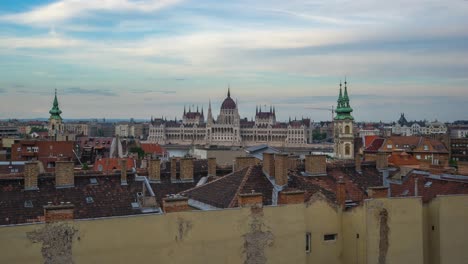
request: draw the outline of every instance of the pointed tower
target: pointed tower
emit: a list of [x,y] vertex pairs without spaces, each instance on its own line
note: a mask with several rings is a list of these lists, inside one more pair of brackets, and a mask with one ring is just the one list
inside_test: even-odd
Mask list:
[[211,100],[209,100],[209,105],[208,112],[207,121],[208,125],[213,125],[214,121],[212,113],[211,102]]
[[354,131],[353,133],[354,119],[351,114],[353,110],[350,106],[346,80],[345,78],[344,87],[344,96],[342,90],[342,85],[340,81],[340,86],[339,95],[337,103],[336,115],[333,122],[334,128],[334,150],[335,158],[342,159],[354,159]]
[[49,110],[50,115],[48,127],[48,131],[49,136],[54,137],[55,140],[57,140],[57,135],[61,135],[64,131],[64,127],[62,123],[62,117],[60,116],[62,112],[59,107],[59,105],[57,97],[57,89],[55,89],[55,95],[53,103],[53,105],[50,111]]

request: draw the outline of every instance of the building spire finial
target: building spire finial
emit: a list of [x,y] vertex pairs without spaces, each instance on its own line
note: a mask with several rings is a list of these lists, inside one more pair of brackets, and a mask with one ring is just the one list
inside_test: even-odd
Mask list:
[[227,96],[230,97],[230,84],[228,84],[228,92]]

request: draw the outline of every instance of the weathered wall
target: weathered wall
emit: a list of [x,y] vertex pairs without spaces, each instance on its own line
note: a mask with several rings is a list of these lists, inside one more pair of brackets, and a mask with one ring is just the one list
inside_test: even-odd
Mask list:
[[[194,211],[173,213],[162,215],[146,215],[90,220],[83,220],[51,224],[37,224],[0,227],[0,263],[87,263],[209,263],[341,263],[345,264],[404,263],[461,263],[468,258],[468,235],[466,227],[468,196],[439,196],[423,208],[420,198],[383,198],[367,200],[363,206],[344,211],[329,202],[321,194],[317,194],[306,204],[284,205],[264,208],[250,207],[213,211]],[[311,253],[305,253],[305,234],[311,232]],[[335,241],[324,241],[324,234],[338,234]]]
[[[458,264],[467,263],[468,259],[468,231],[467,227],[468,219],[468,196],[464,195],[457,195],[453,196],[440,196],[434,199],[434,205],[437,209],[439,214],[432,217],[435,221],[429,224],[428,228],[433,242],[432,246],[433,250],[430,251],[430,259],[435,259],[432,263],[441,264]],[[434,230],[432,230],[432,225],[434,226]]]
[[380,264],[391,263],[411,263],[416,264],[423,263],[423,215],[422,202],[420,197],[414,198],[387,198],[366,200],[364,205],[365,215],[364,223],[366,230],[366,247],[366,254],[367,264],[376,263]]

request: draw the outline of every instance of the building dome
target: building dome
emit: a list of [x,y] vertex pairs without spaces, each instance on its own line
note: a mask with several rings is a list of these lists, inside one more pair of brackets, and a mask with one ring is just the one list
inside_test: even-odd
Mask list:
[[223,102],[221,106],[221,109],[236,109],[236,104],[232,98],[230,96],[230,89],[228,89],[228,95],[227,97]]

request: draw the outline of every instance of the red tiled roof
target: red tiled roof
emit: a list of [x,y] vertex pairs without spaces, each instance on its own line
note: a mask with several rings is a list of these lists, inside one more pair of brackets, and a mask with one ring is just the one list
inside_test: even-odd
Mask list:
[[[121,169],[120,162],[121,158],[103,158],[96,161],[93,167],[94,171],[111,172],[113,170],[119,170]],[[127,166],[126,164],[127,170],[128,170],[133,167],[134,167],[134,160],[131,158],[125,158],[127,161]]]
[[158,144],[148,143],[141,143],[141,147],[145,153],[156,154],[161,155],[165,155],[163,154],[167,153],[166,149],[162,147],[162,146]]
[[417,186],[418,196],[422,196],[423,202],[427,202],[433,199],[438,195],[447,195],[464,194],[468,194],[468,183],[464,182],[460,182],[451,180],[439,179],[430,178],[425,175],[411,173],[403,182],[402,184],[390,184],[391,196],[394,197],[408,197],[415,196],[415,185],[416,179],[418,179]]
[[375,138],[372,142],[365,150],[365,151],[370,152],[378,152],[378,151],[381,147],[385,141],[385,139],[381,138]]
[[365,136],[365,143],[364,147],[366,148],[370,146],[373,141],[377,138],[379,137],[375,135],[371,135],[369,136]]
[[392,154],[388,159],[388,163],[393,165],[396,166],[415,165],[419,165],[420,163],[418,160],[411,155],[405,152],[400,152],[402,153],[392,153]]

